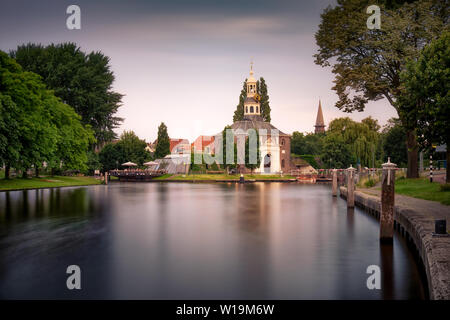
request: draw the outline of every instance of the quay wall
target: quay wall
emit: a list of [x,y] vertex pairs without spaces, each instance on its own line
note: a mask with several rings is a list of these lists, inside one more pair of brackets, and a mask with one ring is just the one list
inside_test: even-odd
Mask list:
[[[434,232],[434,220],[426,212],[422,212],[403,206],[395,205],[394,214],[394,227],[401,235],[405,237],[408,243],[413,245],[423,264],[427,278],[429,295],[431,300],[450,300],[450,238],[446,237],[436,237],[431,234]],[[360,191],[355,191],[355,205],[363,209],[373,215],[379,220],[381,209],[381,200],[379,197],[366,194]],[[347,187],[340,186],[340,196],[346,199],[347,191]]]

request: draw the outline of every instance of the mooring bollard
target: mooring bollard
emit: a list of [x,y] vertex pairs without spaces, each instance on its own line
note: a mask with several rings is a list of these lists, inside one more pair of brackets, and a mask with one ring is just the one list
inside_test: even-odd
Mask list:
[[332,172],[332,196],[335,197],[337,196],[337,169],[333,169]]
[[393,239],[393,231],[394,213],[395,191],[395,176],[396,164],[390,162],[390,157],[388,157],[388,162],[382,165],[382,180],[381,203],[380,226],[380,241],[392,243]]
[[435,234],[438,235],[445,235],[447,234],[446,227],[446,220],[444,219],[442,220],[435,220]]
[[354,206],[354,188],[355,190],[354,183],[354,172],[357,170],[351,166],[350,164],[350,166],[347,170],[347,207],[349,208],[353,208]]

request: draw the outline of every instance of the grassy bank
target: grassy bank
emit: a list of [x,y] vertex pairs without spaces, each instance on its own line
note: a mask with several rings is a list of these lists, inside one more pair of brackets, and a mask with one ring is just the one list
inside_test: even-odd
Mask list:
[[90,177],[80,177],[58,176],[49,177],[29,178],[28,179],[16,178],[7,180],[3,179],[0,179],[0,191],[29,189],[44,188],[54,187],[75,186],[90,185],[101,184],[100,180]]
[[427,178],[420,178],[418,179],[397,179],[395,186],[395,192],[399,194],[427,200],[436,201],[446,205],[450,205],[450,190],[445,191],[441,191],[441,184],[435,182],[431,184]]
[[[224,174],[211,174],[175,175],[166,174],[153,180],[160,180],[165,181],[163,180],[186,181],[206,181],[227,180],[239,180],[240,176],[239,174],[230,175]],[[286,180],[293,179],[296,177],[290,176],[286,176],[280,177],[280,175],[255,175],[247,174],[243,176],[247,180],[254,180],[252,179],[261,180]]]

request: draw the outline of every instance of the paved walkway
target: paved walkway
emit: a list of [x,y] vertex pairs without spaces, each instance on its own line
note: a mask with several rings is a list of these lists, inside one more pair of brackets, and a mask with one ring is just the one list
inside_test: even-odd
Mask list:
[[[427,213],[432,221],[436,219],[446,219],[448,228],[450,227],[450,206],[444,205],[438,202],[420,199],[398,194],[395,194],[395,205],[406,207],[413,210]],[[363,192],[367,194],[376,196],[381,197],[381,190],[369,189],[358,188],[357,190]]]

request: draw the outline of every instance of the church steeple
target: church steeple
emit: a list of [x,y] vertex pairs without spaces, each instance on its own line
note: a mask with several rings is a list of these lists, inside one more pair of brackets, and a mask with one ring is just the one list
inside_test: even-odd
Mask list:
[[247,79],[246,86],[247,90],[246,95],[247,96],[244,103],[244,116],[255,116],[255,115],[259,116],[261,111],[260,108],[259,96],[257,92],[257,80],[254,78],[253,63],[251,61],[249,78]]
[[316,120],[315,129],[315,133],[324,133],[325,131],[325,127],[321,103],[320,98],[319,100],[319,105]]

